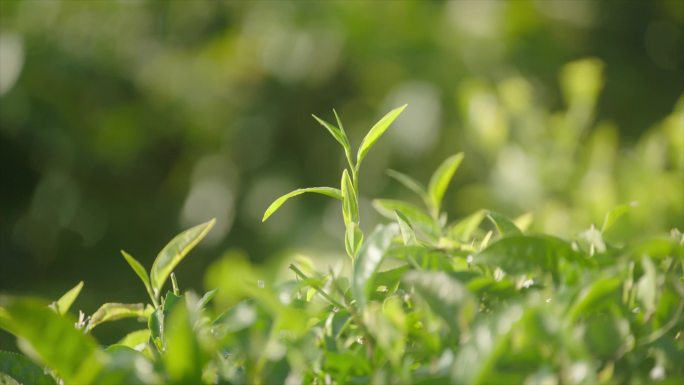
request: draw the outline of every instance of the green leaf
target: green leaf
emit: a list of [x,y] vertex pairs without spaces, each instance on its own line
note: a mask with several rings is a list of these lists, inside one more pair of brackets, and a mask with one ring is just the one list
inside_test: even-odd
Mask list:
[[345,223],[346,224],[359,222],[359,210],[358,206],[357,195],[352,181],[346,168],[343,172],[341,180],[341,188],[343,207],[343,215]]
[[215,222],[215,218],[209,221],[184,231],[172,239],[160,252],[157,256],[151,270],[151,285],[156,298],[158,296],[167,278],[174,269],[194,246],[202,240],[211,229]]
[[511,219],[504,215],[500,213],[491,211],[487,211],[487,217],[496,227],[502,237],[511,235],[522,234],[520,230]]
[[395,211],[396,220],[399,225],[400,230],[402,237],[402,239],[405,245],[412,245],[417,243],[416,237],[409,220],[405,215],[398,211]]
[[125,346],[134,349],[139,346],[148,342],[151,334],[149,329],[140,329],[142,330],[137,330],[129,333],[121,339],[115,344]]
[[[335,112],[336,119],[340,128],[338,128],[324,120],[312,114],[312,115],[318,122],[320,124],[328,130],[328,131],[333,137],[342,147],[349,161],[351,162],[351,149],[349,141],[347,136],[343,129],[337,113]],[[354,165],[350,164],[350,168]]]
[[356,165],[357,170],[368,152],[384,132],[388,129],[391,124],[403,111],[407,106],[406,104],[402,106],[392,110],[383,117],[374,125],[363,139],[358,151]]
[[50,385],[55,385],[55,382],[52,377],[45,373],[44,369],[32,362],[25,356],[16,353],[4,351],[0,351],[0,374],[6,374],[17,382],[21,384]]
[[76,321],[69,314],[59,315],[49,308],[44,302],[30,298],[0,297],[0,327],[20,338],[27,343],[32,357],[55,371],[68,384],[90,383],[97,374],[101,367],[100,352],[94,339],[73,327]]
[[145,286],[146,290],[154,303],[156,300],[152,288],[148,274],[144,267],[132,256],[125,251],[121,249],[121,254],[141,280]]
[[476,256],[475,262],[479,264],[484,263],[494,267],[498,267],[511,274],[525,274],[540,269],[553,272],[557,272],[559,260],[563,259],[572,262],[577,262],[583,264],[590,264],[589,260],[583,255],[575,251],[569,243],[559,238],[547,235],[514,235],[499,240],[489,245]]
[[573,322],[577,320],[580,316],[587,315],[592,311],[599,310],[602,302],[607,301],[610,303],[617,303],[610,298],[619,296],[618,289],[622,284],[624,280],[620,277],[607,277],[597,279],[581,292],[578,298],[570,308],[568,312],[569,319]]
[[464,153],[459,153],[448,158],[436,169],[431,178],[428,185],[428,194],[430,198],[431,206],[434,216],[438,215],[444,195],[454,174],[464,158]]
[[374,208],[382,215],[391,220],[395,220],[396,218],[394,212],[397,211],[401,213],[409,222],[414,229],[418,229],[435,239],[439,236],[439,226],[430,216],[424,213],[421,209],[414,205],[403,201],[386,199],[375,199],[372,203]]
[[462,219],[449,227],[448,232],[449,236],[458,241],[464,242],[468,242],[472,240],[473,235],[480,225],[485,216],[486,212],[483,210],[479,210],[474,213]]
[[75,300],[78,296],[83,286],[83,281],[80,281],[78,284],[67,292],[55,302],[54,302],[49,306],[52,308],[59,314],[64,314],[68,311]]
[[397,228],[395,224],[385,225],[386,226],[379,225],[368,238],[361,248],[357,259],[354,265],[354,269],[352,279],[352,292],[357,302],[362,309],[365,305],[369,294],[370,288],[368,284],[373,278],[373,276],[379,267],[385,254],[391,243],[392,239],[397,233]]
[[620,205],[616,207],[611,210],[605,215],[603,223],[601,228],[601,232],[605,232],[613,226],[620,217],[621,217],[634,207],[638,206],[636,202],[631,202],[633,203]]
[[87,331],[91,330],[101,323],[118,320],[126,318],[139,317],[147,318],[152,312],[153,308],[150,306],[145,307],[143,303],[135,304],[109,303],[105,303],[92,315],[88,324]]
[[403,279],[404,282],[414,287],[416,291],[427,303],[433,312],[438,315],[456,332],[457,327],[458,315],[460,309],[471,297],[466,287],[462,284],[444,272],[418,271],[411,271],[406,274]]
[[329,187],[313,187],[311,188],[304,188],[295,190],[276,199],[266,210],[262,219],[262,222],[266,221],[272,214],[276,211],[289,199],[296,196],[306,193],[316,193],[324,195],[340,200],[342,200],[342,192],[338,189],[333,188]]
[[422,184],[411,177],[407,175],[397,171],[391,169],[386,171],[387,175],[396,180],[404,186],[418,195],[422,199],[427,203],[429,202],[429,198],[427,192],[425,188]]
[[191,314],[185,301],[181,301],[173,310],[168,317],[168,328],[166,332],[166,351],[164,357],[164,361],[166,369],[173,383],[186,384],[195,384],[202,383],[202,369],[206,361],[206,357],[201,350],[198,339],[193,330],[193,323],[191,319]]

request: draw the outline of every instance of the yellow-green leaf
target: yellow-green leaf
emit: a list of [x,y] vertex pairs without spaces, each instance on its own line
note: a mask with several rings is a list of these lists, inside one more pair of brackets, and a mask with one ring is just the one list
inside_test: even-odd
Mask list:
[[357,153],[356,167],[358,168],[368,152],[383,133],[388,129],[391,124],[403,111],[407,106],[406,104],[402,106],[392,110],[380,119],[370,130],[364,138]]
[[209,221],[184,231],[172,239],[160,252],[157,256],[151,271],[151,284],[155,297],[158,297],[161,290],[166,280],[175,267],[179,264],[189,251],[201,241],[211,229],[215,222],[215,218]]
[[324,195],[340,200],[342,200],[342,194],[340,190],[335,188],[327,187],[312,187],[310,188],[304,188],[295,190],[276,199],[266,210],[262,219],[262,222],[266,221],[272,214],[276,211],[289,199],[296,196],[306,193],[316,193]]
[[430,198],[431,206],[434,215],[436,216],[439,212],[444,195],[454,174],[463,160],[464,154],[461,152],[446,159],[437,169],[433,174],[428,185],[428,194]]
[[91,316],[87,329],[91,330],[98,325],[105,322],[113,321],[125,318],[138,317],[148,317],[154,309],[150,306],[146,307],[141,303],[137,304],[105,303]]
[[52,308],[60,315],[64,314],[68,311],[75,300],[78,296],[83,286],[83,281],[80,281],[78,284],[67,292],[55,302],[54,302],[49,306]]

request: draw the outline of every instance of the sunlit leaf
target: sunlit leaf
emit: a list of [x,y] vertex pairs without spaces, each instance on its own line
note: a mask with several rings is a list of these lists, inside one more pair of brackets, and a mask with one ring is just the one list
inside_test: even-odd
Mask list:
[[341,180],[341,190],[343,205],[343,215],[345,224],[354,223],[358,223],[359,220],[358,215],[359,210],[356,192],[354,186],[346,168],[343,172]]
[[155,296],[154,296],[149,276],[145,268],[132,256],[125,251],[121,249],[121,254],[128,263],[135,273],[136,273],[143,283],[151,298],[154,300]]
[[34,299],[7,297],[1,297],[0,302],[0,327],[25,341],[30,347],[31,352],[43,364],[56,371],[58,375],[68,383],[78,384],[91,382],[101,367],[100,355],[95,340],[91,337],[74,328],[75,320],[67,314],[59,315],[49,308],[46,303]]
[[144,304],[105,303],[91,316],[87,330],[91,330],[101,323],[113,321],[131,317],[146,318],[152,313],[153,308],[148,305],[146,308]]
[[67,292],[55,302],[53,302],[50,306],[56,311],[60,314],[64,314],[68,311],[75,300],[78,296],[83,286],[83,281],[80,281],[78,284]]
[[512,220],[503,214],[491,211],[488,211],[486,215],[489,220],[494,224],[502,237],[512,235],[520,234],[522,233]]
[[[44,369],[32,362],[25,356],[16,353],[4,351],[0,351],[0,374],[6,374],[18,383],[23,384],[48,385],[54,385],[55,383],[52,377],[45,373]],[[1,379],[0,377],[0,383],[2,383]]]
[[463,242],[471,241],[473,235],[482,222],[485,216],[486,212],[483,210],[479,210],[474,213],[462,219],[449,227],[448,232],[449,235],[456,240]]
[[621,217],[632,209],[632,208],[637,206],[637,202],[633,202],[629,204],[620,205],[616,207],[611,210],[605,215],[603,223],[601,227],[601,232],[605,232],[611,228],[617,221]]
[[371,128],[362,141],[357,153],[356,167],[358,168],[368,152],[384,132],[388,129],[391,124],[403,111],[407,106],[406,104],[391,111],[384,116]]
[[383,199],[375,199],[372,203],[374,208],[382,215],[391,220],[395,220],[396,218],[394,213],[397,211],[404,215],[414,229],[419,229],[433,238],[436,238],[439,232],[439,227],[433,218],[426,214],[413,204],[397,200]]
[[313,187],[311,188],[304,188],[295,190],[276,199],[266,210],[262,219],[262,222],[265,221],[274,213],[288,200],[293,197],[306,193],[316,193],[324,195],[340,200],[342,200],[342,193],[339,189],[328,187]]
[[360,307],[364,306],[367,300],[370,289],[368,284],[379,267],[385,254],[391,243],[393,237],[397,235],[398,230],[395,224],[394,225],[378,226],[371,234],[363,245],[354,264],[354,269],[352,279],[352,292]]
[[317,122],[327,129],[327,130],[333,137],[342,147],[344,151],[348,158],[350,158],[351,150],[350,144],[346,134],[343,129],[337,113],[335,111],[335,115],[338,123],[339,128],[316,116],[317,115],[312,115]]
[[411,245],[417,243],[415,234],[411,226],[408,218],[403,214],[399,211],[395,211],[396,220],[399,226],[403,241],[405,245]]
[[206,359],[200,348],[198,339],[193,330],[193,325],[188,307],[183,301],[173,308],[168,318],[166,334],[166,344],[167,348],[164,357],[165,366],[172,382],[185,384],[192,383],[202,383],[202,369]]
[[577,320],[580,316],[589,314],[593,310],[598,310],[601,303],[602,302],[610,299],[610,304],[615,302],[610,298],[617,298],[618,290],[624,280],[620,277],[605,277],[596,280],[583,290],[568,312],[569,319],[573,321]]
[[151,285],[155,295],[157,298],[166,280],[175,267],[181,262],[188,252],[202,240],[215,224],[215,218],[209,221],[184,231],[172,239],[160,252],[157,256],[153,265],[150,276],[151,280]]
[[125,346],[138,350],[136,348],[147,343],[149,340],[151,334],[149,329],[142,329],[131,332],[126,335],[115,344]]
[[444,195],[454,174],[463,160],[464,155],[463,153],[459,153],[448,158],[444,161],[440,165],[432,175],[428,185],[428,193],[430,200],[433,213],[436,216],[439,212]]

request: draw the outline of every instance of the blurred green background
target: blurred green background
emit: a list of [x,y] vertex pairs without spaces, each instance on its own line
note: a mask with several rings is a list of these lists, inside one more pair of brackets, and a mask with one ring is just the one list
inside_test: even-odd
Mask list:
[[[207,240],[184,262],[178,272],[180,287],[202,289],[203,272],[213,259],[229,250],[243,250],[255,261],[304,254],[345,258],[339,204],[317,196],[293,200],[264,225],[259,219],[274,198],[299,186],[336,185],[345,160],[331,136],[310,117],[311,113],[333,121],[332,108],[336,108],[353,142],[357,144],[372,124],[389,109],[408,102],[409,106],[369,156],[361,173],[362,227],[369,230],[379,219],[368,202],[377,196],[414,199],[383,173],[386,168],[394,168],[424,181],[444,157],[463,150],[467,156],[444,202],[452,220],[482,208],[496,209],[512,217],[529,212],[534,214],[533,230],[569,236],[601,223],[604,213],[619,203],[640,202],[623,224],[614,230],[613,239],[627,240],[684,226],[684,1],[376,1],[278,1],[226,2],[180,1],[0,1],[0,292],[32,294],[54,299],[82,279],[86,285],[75,307],[90,313],[103,301],[145,301],[144,289],[118,252],[125,249],[149,267],[159,249],[180,230],[214,217],[219,221]],[[99,330],[105,338],[123,323]]]

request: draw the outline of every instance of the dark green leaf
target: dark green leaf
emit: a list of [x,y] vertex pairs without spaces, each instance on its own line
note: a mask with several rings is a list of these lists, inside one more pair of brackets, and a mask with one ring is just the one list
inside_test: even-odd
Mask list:
[[45,373],[44,369],[32,362],[25,356],[12,352],[0,351],[0,374],[6,374],[20,384],[51,385],[55,385],[53,378]]

